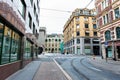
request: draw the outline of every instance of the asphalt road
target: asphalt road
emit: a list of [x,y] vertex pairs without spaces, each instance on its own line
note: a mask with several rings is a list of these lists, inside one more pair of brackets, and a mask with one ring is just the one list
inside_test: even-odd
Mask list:
[[64,70],[70,75],[73,80],[120,80],[120,75],[114,73],[110,71],[103,68],[98,67],[100,66],[95,66],[89,63],[89,62],[86,57],[82,56],[77,57],[79,56],[74,57],[76,56],[70,56],[66,55],[64,56],[59,57],[61,56],[57,57],[59,58],[55,57],[57,58],[55,59]]

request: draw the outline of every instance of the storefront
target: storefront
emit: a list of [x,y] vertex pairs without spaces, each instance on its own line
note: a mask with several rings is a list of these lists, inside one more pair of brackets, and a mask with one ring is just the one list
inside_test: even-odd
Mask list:
[[[23,44],[23,40],[25,32],[25,26],[23,22],[22,22],[20,18],[13,10],[8,4],[4,3],[1,2],[0,5],[0,79],[2,80],[6,80],[4,79],[18,70],[22,68],[22,62],[23,46],[24,48]],[[4,75],[3,73],[4,71]]]
[[119,61],[120,59],[120,41],[119,40],[115,42],[115,47],[116,47],[115,51],[116,57]]
[[87,55],[93,54],[91,52],[91,46],[84,46],[86,56]]
[[4,29],[0,31],[2,32],[0,34],[1,34],[0,39],[1,37],[1,49],[0,47],[1,51],[0,49],[1,53],[1,64],[3,64],[13,62],[21,59],[19,58],[20,54],[19,56],[20,52],[20,44],[21,40],[20,42],[21,38],[20,40],[21,36],[19,34],[8,27],[4,25],[2,25],[2,22],[0,25],[1,29]]
[[[18,27],[18,30],[14,25],[14,24],[9,23],[6,19],[1,16],[0,17],[0,76],[1,80],[5,80],[4,79],[18,70],[22,68],[21,59],[22,61],[22,53],[23,53],[22,49],[23,45],[22,47],[23,41],[22,43],[24,35],[24,31],[25,30],[22,30],[20,31]],[[18,26],[22,29],[24,29],[22,26]],[[3,71],[4,73],[4,74],[2,73]],[[22,33],[21,31],[22,31],[23,31]]]

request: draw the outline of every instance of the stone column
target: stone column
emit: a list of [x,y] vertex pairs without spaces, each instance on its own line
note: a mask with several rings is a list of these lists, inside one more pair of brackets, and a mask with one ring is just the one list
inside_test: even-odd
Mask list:
[[24,36],[21,37],[20,48],[20,52],[19,59],[21,60],[21,64],[20,68],[23,68],[24,64],[23,61],[24,63],[24,55],[25,49],[24,51],[24,46],[26,39],[26,37]]

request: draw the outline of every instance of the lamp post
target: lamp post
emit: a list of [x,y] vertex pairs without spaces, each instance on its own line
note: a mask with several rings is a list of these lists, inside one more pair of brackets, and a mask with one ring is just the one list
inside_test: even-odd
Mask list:
[[107,63],[108,53],[108,43],[109,42],[105,41],[104,46],[105,46],[106,56],[106,61]]
[[114,56],[113,60],[117,61],[116,60],[116,56],[115,47],[114,39],[112,45],[113,43],[113,52]]

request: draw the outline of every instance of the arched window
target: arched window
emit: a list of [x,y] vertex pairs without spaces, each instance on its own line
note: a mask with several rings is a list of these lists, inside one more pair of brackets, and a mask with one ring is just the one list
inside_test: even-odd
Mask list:
[[117,27],[116,30],[116,34],[117,38],[120,38],[120,27]]
[[108,29],[105,33],[105,40],[111,40],[111,34],[109,30]]
[[47,42],[47,39],[45,39],[45,42]]

